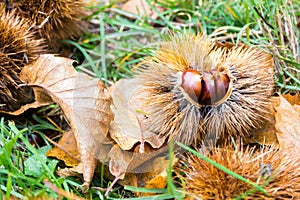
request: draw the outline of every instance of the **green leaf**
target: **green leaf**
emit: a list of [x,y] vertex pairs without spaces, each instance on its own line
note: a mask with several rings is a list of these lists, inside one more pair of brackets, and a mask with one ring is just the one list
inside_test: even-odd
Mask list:
[[54,171],[56,166],[58,162],[57,160],[48,160],[48,159],[45,155],[41,154],[37,154],[30,157],[26,160],[24,164],[25,166],[25,175],[28,175],[33,176],[39,178],[44,175],[48,171],[45,169],[45,165],[52,173]]
[[43,172],[43,168],[42,163],[45,163],[47,159],[47,157],[43,155],[35,155],[31,157],[30,157],[26,160],[24,164],[25,166],[25,175],[30,175],[35,177],[39,177],[42,176]]

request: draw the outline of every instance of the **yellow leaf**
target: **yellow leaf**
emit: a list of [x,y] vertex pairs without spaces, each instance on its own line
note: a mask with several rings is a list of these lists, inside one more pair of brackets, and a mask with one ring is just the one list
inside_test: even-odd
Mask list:
[[59,145],[59,149],[58,147],[55,147],[49,150],[46,154],[47,156],[51,157],[55,157],[60,160],[64,161],[64,162],[67,166],[71,166],[73,167],[78,165],[80,160],[78,159],[79,155],[78,149],[77,148],[76,141],[74,135],[72,131],[68,131],[64,133],[58,144]]

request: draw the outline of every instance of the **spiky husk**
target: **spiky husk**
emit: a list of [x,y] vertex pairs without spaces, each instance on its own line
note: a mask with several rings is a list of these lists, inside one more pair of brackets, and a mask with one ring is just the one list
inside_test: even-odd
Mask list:
[[34,34],[29,30],[30,26],[27,20],[22,19],[13,12],[9,13],[5,13],[4,9],[0,9],[0,55],[0,110],[5,111],[13,111],[19,108],[23,104],[31,101],[33,97],[31,93],[29,88],[25,87],[18,87],[18,85],[22,83],[19,78],[19,74],[23,66],[28,63],[36,59],[41,52],[43,52],[43,48],[42,41],[34,39]]
[[23,17],[29,19],[31,24],[39,35],[39,37],[46,39],[48,45],[50,50],[57,51],[64,45],[60,40],[73,39],[81,35],[86,28],[86,24],[81,20],[82,17],[87,16],[87,11],[83,8],[86,4],[84,0],[10,0],[12,8],[16,8],[19,14]]
[[[270,103],[270,97],[272,93],[274,84],[273,77],[273,60],[271,56],[256,49],[247,47],[243,45],[238,47],[223,47],[204,36],[186,35],[172,35],[169,41],[162,43],[155,56],[147,59],[143,62],[135,78],[139,79],[143,86],[139,91],[142,95],[141,101],[143,105],[143,111],[149,114],[147,121],[147,128],[152,131],[162,136],[169,135],[170,140],[171,138],[189,145],[197,140],[210,142],[214,141],[220,137],[229,138],[229,136],[248,135],[253,128],[259,127],[260,123],[268,116],[268,110]],[[189,69],[194,69],[200,72],[212,69],[214,68],[224,68],[234,80],[231,94],[227,100],[218,106],[201,106],[193,104],[186,97],[178,85],[178,81],[176,73]]]
[[[243,151],[238,150],[228,146],[223,149],[217,148],[213,149],[207,157],[230,170],[259,185],[268,193],[268,196],[259,191],[255,191],[251,185],[232,176],[194,155],[189,155],[186,160],[182,160],[175,170],[179,177],[183,178],[182,186],[187,195],[187,199],[231,199],[243,195],[243,199],[300,199],[300,156],[291,156],[289,151],[283,150],[279,150],[272,148],[263,148],[259,151],[254,148],[248,148]],[[245,192],[249,192],[247,196]]]

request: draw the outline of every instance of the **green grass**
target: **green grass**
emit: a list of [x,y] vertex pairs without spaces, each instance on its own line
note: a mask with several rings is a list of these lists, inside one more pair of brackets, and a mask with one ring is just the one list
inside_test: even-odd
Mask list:
[[[300,19],[300,1],[295,1],[289,6],[279,0],[273,1],[254,1],[250,0],[224,1],[203,1],[199,6],[198,1],[188,0],[160,0],[156,3],[164,9],[162,13],[153,7],[159,17],[154,19],[125,12],[116,7],[118,1],[113,1],[108,5],[100,4],[93,7],[93,13],[89,18],[94,24],[94,31],[85,35],[77,41],[66,41],[74,46],[75,50],[73,58],[78,60],[80,64],[77,68],[78,70],[100,79],[109,85],[122,78],[127,78],[133,75],[132,69],[136,68],[141,60],[146,56],[152,55],[159,43],[169,31],[181,32],[188,31],[197,33],[202,32],[211,36],[211,37],[236,43],[241,42],[260,48],[274,55],[277,89],[280,93],[300,91],[300,80],[299,45],[299,29],[295,27],[296,21]],[[49,132],[61,133],[43,114],[58,108],[54,108],[42,110],[35,115],[21,119],[5,116],[1,117],[0,126],[0,199],[13,197],[22,198],[44,197],[53,198],[61,197],[45,185],[44,180],[48,180],[57,187],[68,192],[72,192],[76,195],[89,199],[105,199],[104,192],[91,187],[88,193],[84,194],[77,187],[82,184],[81,179],[73,177],[63,178],[57,176],[54,172],[59,166],[58,160],[45,157],[45,152],[52,147],[43,135]],[[168,170],[168,188],[160,190],[128,187],[115,187],[108,198],[115,199],[125,198],[135,199],[133,193],[127,191],[152,192],[159,193],[152,197],[141,197],[137,199],[163,199],[182,198],[181,194],[172,181],[172,168]],[[36,147],[29,143],[28,138],[33,134],[37,134],[43,139],[43,146],[36,145]],[[100,179],[93,180],[92,186],[100,186]],[[105,179],[103,187],[108,187],[111,182]],[[217,167],[218,163],[211,163]],[[148,4],[153,1],[147,0]]]
[[[9,199],[13,197],[16,197],[20,199],[30,199],[34,198],[41,199],[55,199],[63,197],[48,187],[47,182],[58,188],[67,192],[72,193],[78,197],[83,197],[89,199],[104,199],[104,192],[101,192],[95,188],[91,187],[88,193],[83,193],[80,189],[82,182],[81,178],[71,177],[64,178],[56,175],[55,170],[65,166],[60,166],[58,160],[46,157],[46,152],[53,147],[51,145],[46,139],[44,134],[49,134],[55,132],[57,136],[60,131],[53,123],[44,116],[38,116],[34,115],[31,117],[26,115],[27,121],[24,125],[24,119],[18,120],[5,120],[4,116],[0,120],[0,184],[1,190],[0,195],[0,199]],[[125,195],[125,192],[113,191],[109,196],[119,199]],[[38,134],[42,139],[43,141],[31,140],[31,134]],[[100,182],[96,180],[92,185],[93,186],[100,186]],[[102,180],[99,176],[95,179]],[[109,185],[108,180],[104,184]]]
[[[19,198],[47,197],[56,198],[57,194],[48,188],[43,182],[46,179],[60,188],[62,188],[67,191],[74,191],[81,182],[70,179],[60,178],[53,174],[57,166],[58,162],[57,160],[47,158],[45,154],[51,147],[45,139],[46,144],[40,148],[36,142],[30,143],[30,134],[36,133],[43,137],[42,131],[49,130],[58,131],[54,126],[39,118],[35,117],[40,123],[36,122],[33,124],[26,124],[27,127],[20,126],[11,120],[5,121],[5,117],[2,117],[0,123],[0,175],[1,173],[0,183],[2,191],[0,195],[8,199],[13,196]],[[32,145],[37,145],[37,149]]]
[[[152,19],[146,16],[141,16],[129,13],[119,9],[113,3],[109,5],[100,5],[96,7],[100,12],[96,12],[91,17],[94,23],[99,27],[97,32],[85,36],[80,41],[74,42],[69,41],[84,54],[85,61],[79,68],[98,78],[108,83],[112,83],[121,78],[132,76],[132,71],[145,56],[152,55],[153,50],[157,47],[157,43],[163,39],[164,35],[170,31],[180,32],[188,31],[197,33],[202,32],[211,36],[211,37],[236,43],[242,42],[252,46],[256,46],[273,55],[276,60],[276,81],[279,89],[283,91],[300,91],[299,80],[299,50],[297,50],[299,31],[295,26],[296,22],[295,18],[299,19],[299,3],[295,3],[289,6],[279,0],[273,2],[269,1],[205,1],[200,5],[196,3],[198,1],[186,0],[177,1],[167,0],[156,2],[166,11],[160,12],[151,5],[157,13],[158,19]],[[292,13],[293,8],[296,12]],[[149,4],[152,2],[147,0]]]

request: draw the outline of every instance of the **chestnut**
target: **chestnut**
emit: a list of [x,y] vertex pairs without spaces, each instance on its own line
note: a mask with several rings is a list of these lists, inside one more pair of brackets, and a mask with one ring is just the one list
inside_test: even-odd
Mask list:
[[196,70],[192,69],[189,69],[182,72],[182,82],[181,86],[188,95],[192,99],[196,102],[201,105],[218,105],[226,100],[230,94],[231,90],[230,85],[231,87],[231,81],[228,75],[223,71],[219,71],[218,69],[214,69],[207,71],[202,72],[202,74]]
[[198,102],[198,99],[201,94],[202,90],[202,77],[198,71],[196,70],[191,69],[184,71],[182,74],[182,87],[185,91],[194,101]]

